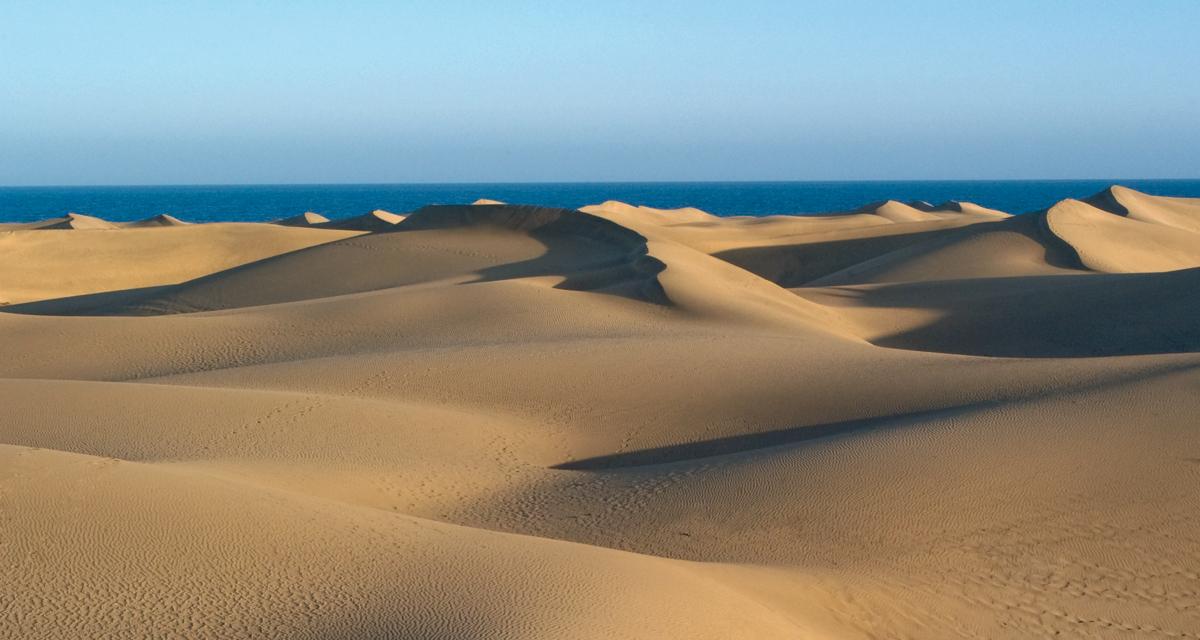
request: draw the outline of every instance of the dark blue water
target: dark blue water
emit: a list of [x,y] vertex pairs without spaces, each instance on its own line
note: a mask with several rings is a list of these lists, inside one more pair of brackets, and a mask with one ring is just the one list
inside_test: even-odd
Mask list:
[[32,220],[77,212],[125,222],[166,212],[189,221],[263,221],[314,211],[333,218],[357,215],[377,208],[402,213],[427,204],[471,202],[481,197],[516,203],[577,207],[612,199],[643,205],[668,208],[694,206],[718,215],[754,215],[843,211],[884,199],[929,201],[964,200],[1017,214],[1045,208],[1062,199],[1086,197],[1116,182],[1150,194],[1200,197],[1200,180],[1074,180],[1070,181],[889,181],[829,182],[453,184],[178,186],[80,187],[0,187],[0,222]]

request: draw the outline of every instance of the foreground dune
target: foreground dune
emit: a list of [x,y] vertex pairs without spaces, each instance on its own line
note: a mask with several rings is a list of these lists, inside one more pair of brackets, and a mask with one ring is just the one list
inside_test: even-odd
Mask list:
[[0,387],[0,582],[0,637],[833,638],[1193,637],[1200,634],[1200,497],[1200,393],[1200,270],[1188,250],[1200,216],[1195,201],[1153,197],[1116,187],[1091,199],[1012,217],[974,205],[884,202],[849,213],[812,217],[720,218],[695,209],[659,210],[609,202],[579,211],[486,202],[329,222],[303,217],[274,224],[219,224],[49,230],[34,225],[0,230]]

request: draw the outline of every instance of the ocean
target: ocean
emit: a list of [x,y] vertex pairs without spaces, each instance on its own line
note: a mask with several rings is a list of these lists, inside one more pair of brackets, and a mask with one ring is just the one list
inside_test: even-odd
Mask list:
[[948,200],[964,200],[1016,214],[1043,209],[1065,198],[1083,198],[1116,183],[1155,195],[1200,197],[1200,180],[1129,180],[770,182],[677,182],[402,184],[41,187],[0,187],[0,222],[28,221],[76,212],[123,222],[165,213],[193,222],[228,221],[266,221],[312,211],[334,218],[353,216],[375,209],[404,213],[427,204],[466,203],[484,197],[514,203],[577,207],[610,199],[662,208],[693,206],[721,216],[815,213],[850,210],[877,200],[924,200],[935,204]]

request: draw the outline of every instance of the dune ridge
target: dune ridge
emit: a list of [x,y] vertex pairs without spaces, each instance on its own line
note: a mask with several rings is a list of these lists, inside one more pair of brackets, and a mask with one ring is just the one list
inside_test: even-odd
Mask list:
[[121,226],[127,228],[165,227],[181,226],[191,224],[169,214],[164,213],[140,220],[123,224]]
[[1096,207],[1084,201],[1066,200],[1055,205],[1044,213],[1045,224],[1051,233],[1074,250],[1083,265],[1093,271],[1112,273],[1128,273],[1165,271],[1200,266],[1200,233],[1190,230],[1186,220],[1200,220],[1200,207],[1196,207],[1189,217],[1181,216],[1168,225],[1156,208],[1139,209],[1124,215]]
[[71,212],[61,217],[26,223],[11,223],[1,226],[0,229],[25,230],[69,230],[74,229],[83,230],[116,229],[117,225],[97,217]]
[[1200,211],[1191,200],[1149,196],[1116,186],[1092,197],[1014,216],[968,203],[883,202],[830,215],[720,218],[695,208],[657,209],[610,201],[577,210],[482,201],[329,221],[310,213],[270,224],[101,225],[81,216],[55,219],[72,233],[47,233],[40,224],[0,227],[0,360],[0,582],[0,637],[798,638],[1198,637],[1200,415],[1200,265],[1191,264]]
[[275,224],[283,226],[314,226],[323,225],[330,222],[330,219],[320,214],[313,212],[305,212],[305,213],[275,221]]
[[332,229],[374,232],[388,230],[405,218],[405,214],[397,214],[382,210],[374,210],[363,215],[339,220],[330,221],[325,226]]

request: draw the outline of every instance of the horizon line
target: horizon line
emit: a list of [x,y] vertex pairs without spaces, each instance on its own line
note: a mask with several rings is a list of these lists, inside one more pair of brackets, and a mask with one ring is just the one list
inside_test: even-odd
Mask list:
[[905,179],[901,178],[877,179],[793,179],[771,180],[567,180],[545,181],[427,181],[405,182],[288,182],[168,183],[57,184],[0,185],[0,189],[98,188],[160,188],[183,187],[288,187],[419,186],[534,185],[694,184],[842,184],[865,183],[954,183],[1067,182],[1109,182],[1116,184],[1125,181],[1149,181],[1168,182],[1198,181],[1200,177],[1187,178],[1139,177],[1078,177],[1074,178],[930,178]]

